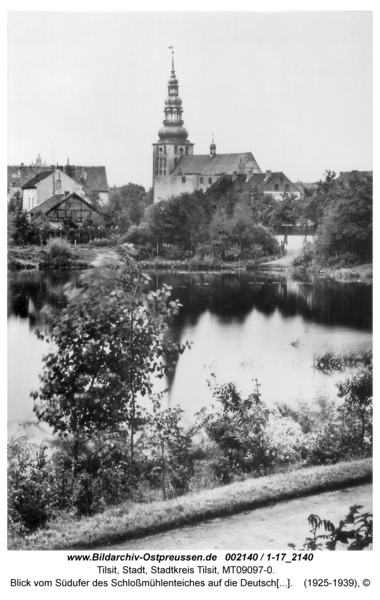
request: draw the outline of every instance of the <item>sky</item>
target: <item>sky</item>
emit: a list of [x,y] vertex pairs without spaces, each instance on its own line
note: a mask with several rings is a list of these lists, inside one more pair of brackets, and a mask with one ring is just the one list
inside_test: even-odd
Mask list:
[[183,118],[196,154],[207,154],[213,133],[218,153],[252,153],[262,170],[283,171],[292,181],[318,181],[326,171],[372,170],[372,15],[370,11],[322,12],[143,12],[8,12],[8,164],[30,164],[39,154],[46,164],[66,164],[68,157],[72,165],[106,165],[109,186],[137,183],[148,189],[152,183],[152,143],[158,141],[171,66],[170,46],[174,46],[175,68],[184,109]]

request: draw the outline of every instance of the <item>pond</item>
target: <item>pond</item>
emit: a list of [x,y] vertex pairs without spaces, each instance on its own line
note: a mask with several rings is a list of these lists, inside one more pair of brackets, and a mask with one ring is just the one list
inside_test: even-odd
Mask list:
[[[192,350],[186,350],[179,360],[171,380],[165,383],[159,382],[158,391],[167,385],[171,388],[165,403],[170,406],[180,405],[185,411],[185,420],[191,423],[194,413],[212,402],[208,383],[214,374],[218,383],[235,382],[244,394],[250,394],[257,379],[263,399],[270,407],[283,403],[296,407],[299,402],[315,403],[320,397],[336,397],[336,382],[345,377],[340,373],[325,375],[314,369],[314,359],[319,353],[366,349],[372,347],[372,286],[356,283],[346,283],[273,272],[241,271],[237,273],[206,273],[150,272],[153,287],[159,287],[164,283],[173,287],[172,295],[184,305],[168,331],[173,340],[193,342]],[[34,332],[41,320],[40,310],[45,303],[57,307],[64,306],[63,286],[67,281],[78,279],[80,272],[13,272],[9,277],[8,314],[8,364],[9,382],[8,419],[10,435],[26,433],[30,437],[41,436],[48,432],[47,426],[34,426],[33,404],[29,394],[38,387],[43,355],[49,350],[47,344],[38,340]]]

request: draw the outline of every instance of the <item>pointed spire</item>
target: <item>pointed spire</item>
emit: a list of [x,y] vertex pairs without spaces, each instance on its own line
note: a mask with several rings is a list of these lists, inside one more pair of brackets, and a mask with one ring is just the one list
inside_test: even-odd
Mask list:
[[216,146],[214,140],[214,134],[212,134],[212,143],[210,145],[210,158],[211,158],[216,155]]

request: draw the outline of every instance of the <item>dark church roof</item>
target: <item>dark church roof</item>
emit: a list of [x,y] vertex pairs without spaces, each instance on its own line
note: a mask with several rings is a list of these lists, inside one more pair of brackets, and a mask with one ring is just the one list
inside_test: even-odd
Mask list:
[[29,211],[29,214],[36,214],[40,212],[46,215],[52,210],[57,207],[64,202],[74,197],[78,199],[89,207],[93,210],[95,209],[91,204],[78,194],[75,191],[65,196],[64,194],[55,194],[51,196],[39,204]]
[[213,155],[210,159],[210,155],[204,155],[182,156],[178,161],[171,174],[172,175],[186,174],[214,175],[219,175],[224,173],[231,174],[239,171],[239,163],[245,165],[249,160],[253,160],[257,164],[251,152],[245,152],[247,153],[225,154],[219,154]]

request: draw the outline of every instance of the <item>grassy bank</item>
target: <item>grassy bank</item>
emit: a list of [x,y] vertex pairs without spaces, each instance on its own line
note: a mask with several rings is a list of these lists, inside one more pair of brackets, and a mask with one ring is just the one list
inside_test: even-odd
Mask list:
[[58,550],[100,548],[124,541],[218,517],[230,515],[246,510],[258,508],[267,504],[365,483],[372,480],[372,459],[365,459],[335,465],[309,468],[271,476],[248,480],[194,494],[187,495],[164,502],[155,502],[148,504],[125,504],[110,508],[101,514],[92,517],[79,519],[69,518],[58,518],[46,528],[26,537],[14,537],[9,540],[9,549],[22,550]]
[[[210,259],[197,261],[193,259],[177,260],[170,260],[163,257],[156,257],[146,260],[138,261],[141,268],[146,269],[182,270],[191,271],[208,271],[235,270],[241,268],[254,268],[267,260],[266,256],[256,260],[251,259],[244,261],[222,261],[217,259],[213,260]],[[8,270],[23,270],[55,268],[48,264],[45,247],[41,246],[11,246],[8,251]],[[99,253],[107,252],[111,249],[116,249],[116,246],[112,248],[108,246],[102,247],[92,247],[91,244],[71,246],[73,257],[68,263],[64,265],[64,268],[87,268]]]

